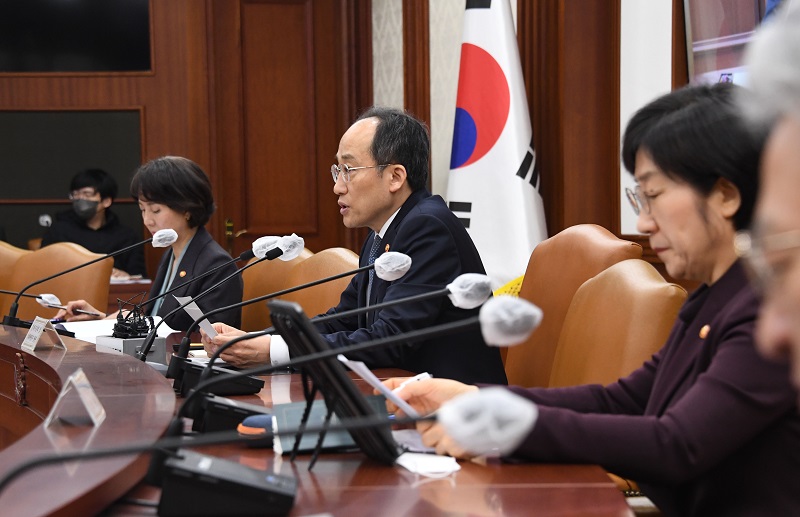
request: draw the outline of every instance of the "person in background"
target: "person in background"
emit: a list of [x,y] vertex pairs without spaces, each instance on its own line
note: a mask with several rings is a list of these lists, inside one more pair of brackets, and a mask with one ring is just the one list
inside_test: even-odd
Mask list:
[[740,99],[743,110],[753,126],[771,129],[761,164],[761,185],[752,229],[737,241],[739,251],[751,266],[753,282],[764,297],[757,327],[757,344],[768,357],[791,362],[792,380],[796,389],[800,389],[800,202],[800,68],[800,3],[795,1],[783,7],[758,32],[746,54],[745,65],[748,71],[750,87],[743,91]]
[[[95,253],[108,254],[124,248],[142,240],[132,229],[122,224],[111,208],[118,191],[117,182],[103,169],[87,169],[75,175],[71,180],[69,198],[72,203],[72,209],[58,213],[55,221],[47,230],[42,239],[42,246],[60,242],[74,242]],[[143,248],[138,247],[114,258],[112,277],[125,279],[131,276],[146,276]]]
[[[660,97],[637,112],[625,129],[622,160],[639,185],[627,195],[638,217],[637,229],[644,234],[672,277],[703,282],[681,309],[666,344],[638,370],[608,386],[590,385],[561,388],[507,388],[538,406],[538,418],[507,458],[514,461],[597,463],[613,473],[634,480],[664,515],[685,517],[715,515],[800,515],[800,417],[786,367],[761,357],[755,347],[755,328],[759,301],[734,250],[734,233],[750,225],[757,192],[757,172],[763,138],[745,126],[733,97],[737,87],[724,82],[713,86],[688,87]],[[422,414],[428,414],[458,395],[478,391],[477,387],[438,378],[406,384],[397,394]],[[469,443],[456,443],[441,424],[419,423],[424,443],[442,454],[469,457]],[[403,379],[390,379],[384,384],[394,390]]]
[[[153,298],[174,287],[188,285],[146,306],[149,314],[163,317],[179,306],[175,297],[189,296],[194,297],[237,271],[233,263],[197,281],[188,283],[193,278],[233,259],[204,228],[215,208],[211,186],[208,176],[195,162],[183,157],[167,156],[152,160],[139,167],[131,183],[131,196],[137,200],[145,227],[153,234],[162,229],[174,229],[178,235],[177,241],[163,254],[148,298]],[[243,286],[241,276],[237,275],[196,302],[204,312],[242,301]],[[70,301],[55,317],[75,321],[98,318],[83,314],[74,313],[75,308],[103,314],[83,300]],[[187,330],[194,320],[183,310],[166,319],[166,324],[176,330]],[[240,325],[241,308],[214,315],[211,320],[234,325]]]

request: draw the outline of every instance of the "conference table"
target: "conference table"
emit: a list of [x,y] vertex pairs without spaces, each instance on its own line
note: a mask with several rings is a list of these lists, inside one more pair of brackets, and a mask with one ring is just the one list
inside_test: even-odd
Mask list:
[[[360,452],[322,453],[310,471],[308,455],[300,455],[293,461],[268,449],[251,448],[237,444],[205,446],[197,452],[230,460],[264,472],[295,477],[298,489],[291,515],[327,514],[332,515],[550,515],[633,516],[624,498],[602,468],[592,465],[518,464],[501,463],[498,459],[459,462],[462,469],[444,478],[426,478],[399,467],[380,464]],[[24,358],[27,378],[44,379],[48,398],[36,401],[36,416],[28,417],[26,435],[0,452],[0,476],[22,461],[37,454],[61,450],[81,450],[155,440],[164,431],[180,400],[175,398],[168,381],[131,357],[96,353],[94,345],[66,337],[67,353],[48,351],[29,354],[19,350],[25,331],[0,326],[0,400],[0,428],[9,428],[7,407],[15,406],[14,392],[9,393],[8,377],[14,377],[20,356]],[[149,455],[145,454],[45,467],[23,475],[0,493],[2,514],[25,515],[90,515],[103,511],[103,515],[118,516],[155,515],[161,489],[141,483]],[[63,380],[78,367],[82,367],[109,414],[105,422],[92,433],[84,429],[65,441],[51,438],[41,424]],[[282,374],[265,377],[265,386],[258,394],[234,398],[269,408],[275,403],[303,400],[302,382],[298,374]],[[404,374],[398,370],[376,370],[379,379]],[[371,393],[371,388],[358,378],[353,380],[362,392]],[[41,388],[28,384],[29,395]],[[47,497],[34,495],[41,490]]]

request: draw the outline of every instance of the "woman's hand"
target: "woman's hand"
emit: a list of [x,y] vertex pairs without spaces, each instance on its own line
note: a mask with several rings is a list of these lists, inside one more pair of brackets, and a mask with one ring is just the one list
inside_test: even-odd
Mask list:
[[[69,301],[65,306],[65,309],[60,309],[54,318],[70,322],[77,321],[84,321],[104,319],[106,314],[98,310],[84,300]],[[86,314],[82,312],[77,312],[78,310],[98,314],[97,316],[90,314]]]

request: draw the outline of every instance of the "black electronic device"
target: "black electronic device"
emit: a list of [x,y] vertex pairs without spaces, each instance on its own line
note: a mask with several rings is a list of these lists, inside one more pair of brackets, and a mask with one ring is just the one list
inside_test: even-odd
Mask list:
[[[262,406],[218,396],[207,394],[202,401],[203,410],[198,418],[194,418],[192,430],[198,432],[211,432],[233,430],[247,417],[260,414],[271,414],[271,410]],[[265,443],[259,446],[267,446]]]
[[157,514],[162,517],[197,516],[271,516],[286,515],[291,511],[297,491],[297,481],[293,478],[256,470],[240,464],[182,449],[173,457],[168,459],[164,465],[162,492]]
[[[249,395],[257,393],[266,385],[264,380],[254,376],[249,376],[235,375],[235,370],[217,366],[213,366],[211,373],[212,379],[221,376],[226,376],[227,378],[208,389],[207,392],[216,395],[226,396]],[[186,397],[189,392],[197,385],[201,374],[206,364],[198,363],[188,360],[183,362],[183,376],[178,391],[182,397]]]
[[[334,356],[305,364],[301,367],[312,380],[317,390],[322,393],[327,406],[341,420],[377,415],[347,373],[344,366]],[[286,342],[293,356],[298,357],[326,351],[331,349],[297,303],[275,300],[268,303],[273,324]],[[353,439],[359,447],[368,457],[386,464],[393,464],[402,451],[393,438],[389,426],[379,426],[370,428],[353,429],[349,430]]]

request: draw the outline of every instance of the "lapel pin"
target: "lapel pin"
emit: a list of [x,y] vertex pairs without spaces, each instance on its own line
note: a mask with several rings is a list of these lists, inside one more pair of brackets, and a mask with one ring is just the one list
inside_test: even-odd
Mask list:
[[180,271],[179,274],[180,277],[182,278],[186,276],[187,275],[186,271]]
[[390,244],[387,243],[385,247],[385,252],[388,252],[390,249]]
[[699,336],[701,339],[705,339],[709,333],[710,331],[710,326],[707,324],[701,328],[699,332]]

